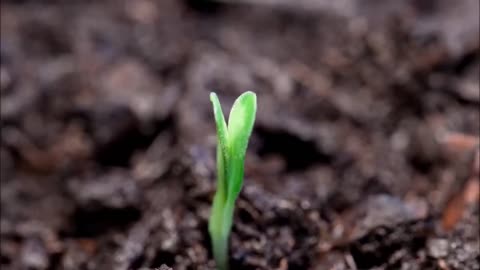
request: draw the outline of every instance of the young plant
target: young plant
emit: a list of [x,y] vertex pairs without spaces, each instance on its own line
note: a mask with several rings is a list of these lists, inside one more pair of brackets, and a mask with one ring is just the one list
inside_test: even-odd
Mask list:
[[230,112],[228,122],[228,126],[225,121],[219,100],[215,93],[210,93],[210,99],[212,103],[216,125],[217,137],[217,189],[214,198],[209,224],[209,232],[211,237],[214,257],[218,269],[224,270],[228,270],[228,240],[231,229],[235,203],[242,187],[244,174],[244,161],[249,138],[252,131],[255,119],[256,109],[256,96],[254,92],[247,91],[238,97],[234,103]]

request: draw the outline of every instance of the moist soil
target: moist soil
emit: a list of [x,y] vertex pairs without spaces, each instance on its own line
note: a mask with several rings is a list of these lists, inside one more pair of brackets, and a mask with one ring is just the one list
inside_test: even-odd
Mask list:
[[237,203],[230,245],[230,269],[480,269],[478,181],[480,123],[478,1],[279,1],[184,1],[174,0],[152,1],[12,1],[1,1],[1,269],[175,269],[214,269],[207,223],[215,185],[215,129],[208,91],[216,90],[226,111],[241,92],[252,89],[258,96],[258,113],[245,164],[245,184]]

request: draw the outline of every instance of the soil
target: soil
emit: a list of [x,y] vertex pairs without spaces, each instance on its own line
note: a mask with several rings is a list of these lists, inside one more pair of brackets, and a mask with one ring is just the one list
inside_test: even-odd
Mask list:
[[207,228],[210,207],[215,188],[215,128],[208,92],[216,90],[226,111],[242,91],[255,90],[259,103],[256,123],[247,154],[245,184],[237,204],[230,244],[230,269],[338,269],[480,269],[479,204],[479,69],[479,2],[474,0],[408,1],[347,0],[343,1],[290,1],[238,0],[234,1],[124,0],[113,1],[9,0],[1,3],[1,226],[0,261],[2,269],[72,270],[77,269],[215,269]]

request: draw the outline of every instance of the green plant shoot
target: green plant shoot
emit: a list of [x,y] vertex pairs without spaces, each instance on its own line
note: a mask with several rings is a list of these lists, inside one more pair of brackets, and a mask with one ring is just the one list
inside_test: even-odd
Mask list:
[[232,225],[235,202],[241,190],[243,184],[244,170],[244,161],[249,138],[253,128],[256,112],[256,96],[254,92],[247,91],[237,98],[232,107],[227,124],[225,120],[219,100],[215,93],[210,93],[210,99],[213,105],[214,116],[216,125],[217,137],[217,150],[216,154],[217,162],[217,189],[214,198],[209,224],[209,231],[211,238],[214,258],[218,269],[224,270],[228,270],[228,240]]

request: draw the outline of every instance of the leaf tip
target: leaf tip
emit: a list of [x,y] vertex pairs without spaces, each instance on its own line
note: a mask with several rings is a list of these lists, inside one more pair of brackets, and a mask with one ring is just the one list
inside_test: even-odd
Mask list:
[[217,98],[218,98],[215,92],[210,92],[210,100],[213,102],[214,99]]

